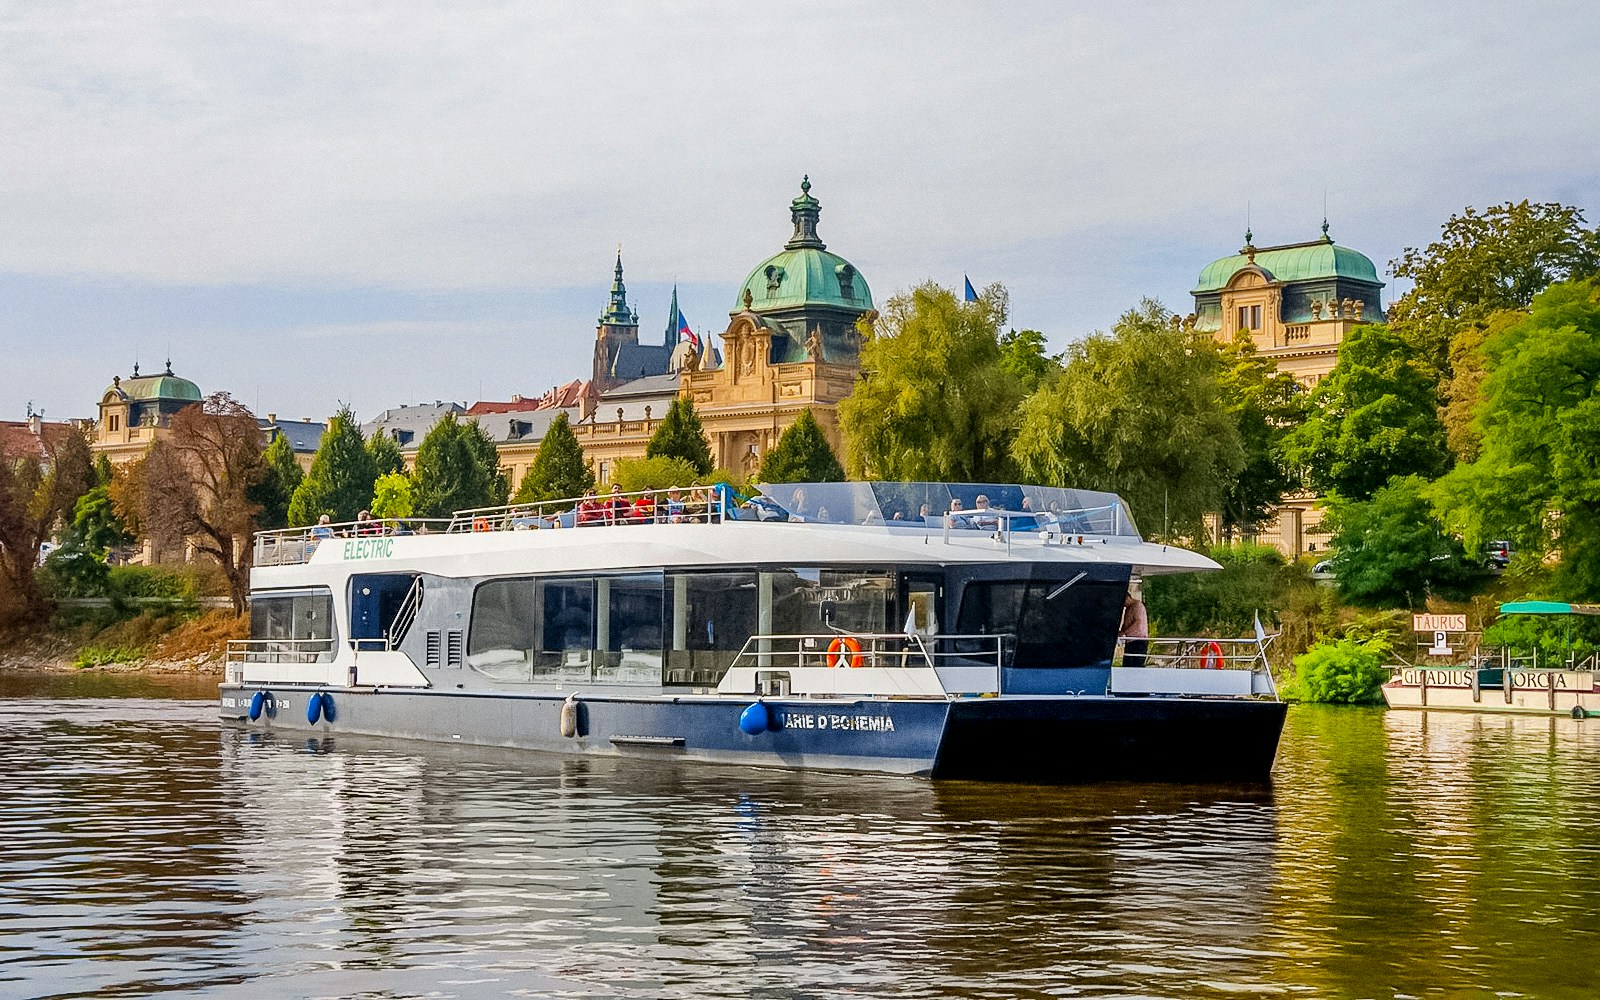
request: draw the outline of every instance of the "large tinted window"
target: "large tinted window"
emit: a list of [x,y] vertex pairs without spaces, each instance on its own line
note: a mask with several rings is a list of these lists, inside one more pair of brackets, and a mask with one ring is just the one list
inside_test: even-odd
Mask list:
[[1014,667],[1079,667],[1109,662],[1114,646],[1127,584],[1118,582],[1052,580],[1010,581],[969,581],[963,591],[958,628],[964,634],[1015,634]]
[[331,660],[333,651],[333,599],[331,590],[288,592],[257,592],[251,596],[251,639],[272,640],[280,644],[272,651],[284,657],[309,661]]
[[732,572],[691,572],[671,572],[667,577],[668,618],[671,624],[667,677],[668,683],[704,686],[716,684],[750,636],[757,632],[757,575],[754,571]]
[[772,617],[770,626],[764,624],[760,631],[770,634],[824,634],[836,630],[860,633],[883,633],[889,631],[894,599],[894,575],[888,570],[843,568],[833,569],[776,570],[762,575],[762,584],[771,586]]
[[597,579],[596,584],[596,636],[599,654],[596,670],[596,680],[620,683],[660,683],[663,651],[663,576],[660,572]]
[[478,587],[474,596],[468,646],[468,656],[503,651],[518,651],[525,655],[534,648],[534,605],[535,583],[532,579],[490,581]]

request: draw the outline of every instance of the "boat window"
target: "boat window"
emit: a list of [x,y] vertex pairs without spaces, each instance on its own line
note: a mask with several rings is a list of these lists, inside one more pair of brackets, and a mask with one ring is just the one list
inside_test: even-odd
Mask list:
[[542,679],[565,679],[582,680],[589,679],[595,645],[595,618],[594,581],[590,579],[539,579],[536,599],[538,644],[534,659],[534,677]]
[[250,638],[281,643],[278,652],[304,658],[305,662],[327,662],[333,658],[333,597],[330,589],[288,592],[256,592],[251,595]]
[[[846,568],[781,570],[761,574],[763,587],[770,586],[770,620],[764,612],[757,631],[767,634],[823,634],[837,630],[859,633],[881,633],[889,631],[895,584],[893,573],[887,570]],[[765,613],[769,598],[763,593],[762,608]]]
[[530,579],[490,581],[478,587],[474,594],[468,645],[467,664],[480,672],[505,680],[528,680],[532,678],[528,666],[534,645],[534,618],[535,582]]
[[596,605],[597,609],[596,638],[598,654],[594,680],[609,683],[659,684],[661,680],[663,641],[663,576],[660,572],[597,579]]
[[731,572],[691,572],[673,572],[667,576],[671,641],[667,658],[666,683],[714,687],[750,636],[757,631],[757,574],[753,571]]
[[958,632],[968,634],[1015,634],[1016,639],[1013,667],[1080,667],[1109,663],[1114,648],[1126,586],[1123,582],[1082,580],[1068,585],[1070,578],[1023,581],[974,581],[967,583],[961,599]]

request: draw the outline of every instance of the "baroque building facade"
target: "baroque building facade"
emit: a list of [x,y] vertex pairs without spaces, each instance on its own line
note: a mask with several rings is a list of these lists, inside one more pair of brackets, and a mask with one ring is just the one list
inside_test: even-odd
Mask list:
[[1236,254],[1213,261],[1202,270],[1193,294],[1197,329],[1213,332],[1218,339],[1228,343],[1241,336],[1248,337],[1261,355],[1308,387],[1327,375],[1336,361],[1339,345],[1352,327],[1363,322],[1382,322],[1381,282],[1372,261],[1361,252],[1333,243],[1324,220],[1321,239],[1259,249],[1253,246],[1251,232],[1246,231],[1244,247]]
[[[1383,321],[1382,283],[1371,259],[1358,251],[1335,244],[1324,219],[1321,239],[1256,249],[1249,229],[1239,253],[1215,260],[1203,268],[1193,292],[1196,328],[1210,332],[1223,343],[1248,337],[1260,355],[1310,389],[1328,374],[1337,362],[1339,347],[1354,325]],[[1288,496],[1254,540],[1273,545],[1290,558],[1326,551],[1330,537],[1321,527],[1322,513],[1316,496],[1308,493]]]

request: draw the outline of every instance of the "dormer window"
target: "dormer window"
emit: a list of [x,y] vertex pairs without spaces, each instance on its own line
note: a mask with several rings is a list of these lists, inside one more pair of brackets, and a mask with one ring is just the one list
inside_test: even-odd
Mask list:
[[835,268],[841,295],[845,300],[852,300],[856,297],[853,285],[856,274],[854,267],[848,263],[844,263]]
[[1261,329],[1262,318],[1261,313],[1261,305],[1237,306],[1238,329],[1254,331]]
[[115,433],[121,429],[121,417],[117,414],[113,414],[108,417],[108,430]]

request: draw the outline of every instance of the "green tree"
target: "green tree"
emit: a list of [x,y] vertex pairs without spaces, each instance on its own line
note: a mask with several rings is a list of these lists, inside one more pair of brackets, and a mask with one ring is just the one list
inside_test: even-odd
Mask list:
[[1600,390],[1600,279],[1556,284],[1536,298],[1527,317],[1489,340],[1484,346],[1487,370],[1475,425],[1482,437],[1478,459],[1459,465],[1436,484],[1431,494],[1445,524],[1475,549],[1491,539],[1513,539],[1521,558],[1532,563],[1556,562],[1555,585],[1570,600],[1600,600]]
[[71,526],[72,531],[81,542],[82,549],[103,563],[111,550],[131,544],[136,540],[117,513],[111,495],[109,482],[95,486],[79,498],[74,508]]
[[770,483],[814,482],[837,482],[846,479],[843,468],[811,411],[806,409],[782,434],[772,449],[764,456],[758,477],[759,481]]
[[1407,248],[1390,266],[1395,277],[1412,280],[1413,288],[1393,303],[1389,319],[1418,349],[1424,361],[1446,370],[1450,341],[1463,323],[1478,321],[1500,310],[1525,310],[1537,294],[1557,281],[1590,276],[1600,269],[1600,232],[1585,228],[1582,210],[1554,203],[1532,203],[1525,201],[1494,206],[1480,213],[1470,206],[1444,223],[1440,239],[1421,249]]
[[395,473],[404,473],[405,469],[403,457],[399,445],[391,435],[380,428],[375,430],[366,443],[367,449],[372,458],[375,470],[379,477]]
[[475,422],[460,423],[453,413],[448,413],[431,428],[419,448],[413,477],[416,515],[423,517],[448,517],[460,510],[495,506],[505,502],[505,475],[498,465],[498,455],[487,435]]
[[1221,522],[1225,538],[1232,538],[1235,532],[1256,530],[1267,521],[1286,493],[1300,486],[1299,479],[1284,453],[1284,441],[1290,430],[1304,421],[1309,409],[1307,392],[1290,375],[1278,371],[1272,362],[1259,356],[1251,339],[1241,338],[1224,349],[1219,382],[1222,395],[1236,422],[1243,454],[1243,467],[1224,493],[1221,509]]
[[[862,350],[863,379],[838,408],[849,471],[860,479],[1001,482],[1015,478],[1010,449],[1024,392],[1018,377],[1007,369],[999,335],[1009,307],[1004,287],[991,284],[975,302],[963,302],[950,290],[930,281],[889,299]],[[1016,355],[1026,355],[1025,342],[1019,340]]]
[[1117,321],[1110,335],[1096,334],[1070,347],[1062,375],[1026,401],[1015,443],[1015,457],[1029,480],[1046,484],[1115,491],[1123,497],[1146,532],[1161,524],[1160,534],[1192,538],[1201,536],[1204,514],[1218,510],[1245,461],[1237,423],[1221,396],[1222,354],[1209,337],[1174,323],[1171,312],[1148,298]]
[[1311,487],[1322,493],[1337,493],[1347,500],[1367,500],[1393,476],[1411,474],[1434,478],[1448,466],[1434,378],[1411,346],[1386,326],[1362,325],[1352,329],[1341,346],[1336,366],[1311,395],[1311,412],[1302,425],[1290,432],[1283,443],[1286,459],[1305,470]]
[[293,492],[288,511],[288,522],[296,526],[313,524],[325,513],[335,522],[352,521],[359,512],[369,506],[377,473],[354,414],[347,406],[332,417],[323,435],[310,469]]
[[407,518],[413,515],[415,507],[413,486],[410,478],[401,472],[391,472],[380,476],[375,482],[373,499],[370,511],[374,517],[381,519],[390,518]]
[[1000,337],[1001,354],[1000,367],[1007,374],[1014,378],[1024,394],[1030,394],[1051,377],[1061,372],[1062,362],[1060,356],[1047,355],[1045,334],[1035,330],[1027,329],[1021,331],[1011,330]]
[[1369,501],[1349,501],[1335,495],[1328,497],[1322,528],[1330,533],[1335,554],[1331,562],[1341,597],[1357,605],[1420,607],[1430,594],[1443,590],[1456,597],[1472,576],[1460,542],[1446,533],[1427,500],[1427,483],[1419,476],[1400,476],[1378,489]]
[[32,620],[43,615],[47,608],[35,577],[40,548],[51,536],[59,522],[73,511],[78,499],[98,483],[86,436],[81,430],[74,429],[60,436],[46,435],[42,440],[47,453],[43,460],[33,454],[19,457],[0,455],[0,574],[6,585],[6,599],[20,619]]
[[663,420],[647,444],[646,457],[677,457],[689,462],[700,476],[710,473],[714,465],[702,424],[690,400],[681,396],[673,400]]
[[691,486],[700,478],[694,467],[682,458],[664,456],[617,460],[611,481],[623,492],[633,492]]
[[595,484],[595,477],[572,430],[567,413],[560,413],[546,431],[534,461],[520,483],[513,502],[520,504],[580,497],[592,490]]
[[278,434],[264,452],[265,473],[261,481],[252,489],[250,499],[261,508],[256,521],[261,529],[288,527],[289,507],[295,492],[304,477],[304,473],[295,456],[287,436]]

